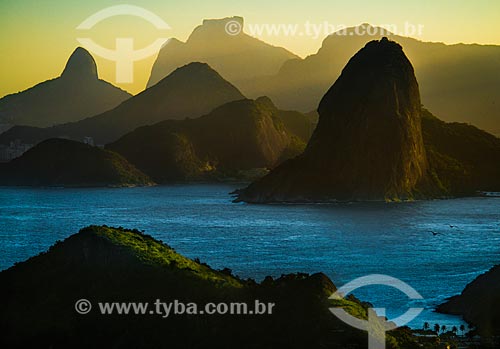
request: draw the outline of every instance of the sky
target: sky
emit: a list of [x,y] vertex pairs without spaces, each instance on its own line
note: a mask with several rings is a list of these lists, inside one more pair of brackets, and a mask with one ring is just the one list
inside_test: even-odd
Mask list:
[[[394,25],[403,30],[406,23],[422,26],[421,32],[410,35],[420,40],[442,42],[450,44],[459,43],[500,44],[500,0],[421,0],[417,1],[395,0],[376,1],[364,0],[309,0],[305,1],[261,0],[244,1],[232,0],[146,0],[142,1],[52,0],[0,0],[0,97],[23,90],[43,81],[60,75],[70,54],[79,44],[77,38],[88,37],[104,48],[114,49],[117,37],[133,38],[135,48],[147,47],[158,37],[173,37],[185,41],[194,28],[207,18],[220,18],[238,15],[245,18],[245,32],[257,25],[292,25],[302,29],[308,22],[322,29],[320,35],[299,35],[263,33],[255,36],[271,44],[284,47],[302,57],[315,53],[319,49],[328,29],[324,24],[335,26],[353,26],[365,23],[376,25]],[[169,25],[170,29],[158,29],[143,19],[130,16],[118,16],[104,20],[85,32],[75,28],[91,15],[105,8],[122,4],[136,5],[151,11]],[[133,83],[116,83],[115,62],[93,55],[97,63],[100,77],[134,94],[143,90],[148,79],[155,54],[133,64]]]

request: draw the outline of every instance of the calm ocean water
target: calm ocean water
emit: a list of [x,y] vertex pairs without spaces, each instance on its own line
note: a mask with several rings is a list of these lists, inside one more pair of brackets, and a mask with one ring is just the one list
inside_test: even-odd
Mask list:
[[500,263],[500,198],[476,198],[396,204],[362,203],[331,205],[259,205],[233,204],[228,193],[238,185],[176,185],[146,188],[106,189],[14,189],[0,188],[0,270],[8,268],[17,262],[44,251],[57,240],[63,239],[76,232],[79,228],[93,224],[137,228],[164,241],[186,256],[200,259],[216,268],[230,267],[236,275],[260,280],[267,275],[277,276],[293,272],[324,272],[339,286],[361,276],[372,274],[385,274],[402,279],[423,295],[425,301],[409,302],[407,297],[388,287],[365,287],[354,292],[358,297],[371,302],[377,307],[386,308],[389,317],[401,315],[411,306],[424,306],[426,310],[410,325],[420,329],[424,322],[445,324],[449,326],[460,324],[460,319],[434,313],[433,308],[447,298],[458,293],[479,274]]

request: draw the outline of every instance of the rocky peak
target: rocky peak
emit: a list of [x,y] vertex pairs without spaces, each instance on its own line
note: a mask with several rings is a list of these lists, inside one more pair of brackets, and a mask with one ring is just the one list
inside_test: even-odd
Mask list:
[[[207,40],[211,41],[217,38],[233,38],[239,36],[244,32],[242,30],[244,26],[244,17],[236,16],[219,19],[204,19],[202,25],[197,27],[190,36],[188,40],[189,41]],[[241,33],[234,35],[229,35],[227,31],[228,23],[232,23],[233,21],[235,27],[238,23],[240,30],[241,28]]]
[[[384,38],[379,41],[372,41],[351,58],[341,75],[320,102],[318,110],[320,116],[318,125],[304,153],[296,159],[279,167],[262,180],[243,191],[239,198],[246,201],[312,201],[335,200],[393,200],[413,198],[418,184],[426,177],[427,163],[421,128],[421,104],[419,90],[413,68],[399,44]],[[250,194],[249,200],[245,199],[245,194]]]
[[97,67],[94,59],[88,51],[81,47],[78,47],[71,55],[67,62],[64,70],[61,76],[65,78],[68,77],[80,79],[82,78],[87,79],[89,78],[98,79]]

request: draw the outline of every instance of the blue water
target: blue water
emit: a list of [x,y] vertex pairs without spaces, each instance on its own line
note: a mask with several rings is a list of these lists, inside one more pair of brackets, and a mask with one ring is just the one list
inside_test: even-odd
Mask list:
[[420,328],[425,321],[451,326],[460,324],[459,318],[433,313],[433,308],[447,298],[458,293],[479,274],[500,263],[500,198],[475,198],[395,204],[373,203],[361,203],[330,205],[259,205],[233,204],[228,193],[238,187],[234,185],[179,185],[145,188],[107,189],[12,189],[0,188],[0,271],[45,250],[57,240],[64,239],[82,227],[93,224],[138,228],[166,242],[179,252],[191,258],[198,258],[216,268],[230,267],[236,275],[260,280],[267,275],[277,276],[293,272],[324,272],[339,286],[359,277],[371,274],[385,274],[401,279],[413,287],[424,297],[424,301],[408,301],[407,297],[388,287],[366,287],[353,292],[359,297],[381,308],[387,308],[388,317],[399,316],[411,306],[425,306],[425,311],[411,323],[411,327]]

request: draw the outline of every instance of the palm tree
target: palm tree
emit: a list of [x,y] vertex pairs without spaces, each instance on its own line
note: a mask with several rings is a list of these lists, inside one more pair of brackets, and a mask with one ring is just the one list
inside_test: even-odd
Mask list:
[[430,324],[428,322],[424,322],[423,327],[424,330],[428,330],[430,328]]
[[460,326],[460,330],[462,334],[463,335],[465,331],[465,327],[464,324],[461,324]]
[[442,325],[441,328],[442,332],[444,333],[446,331],[447,327],[446,325]]
[[434,326],[434,331],[438,334],[440,330],[441,326],[440,325],[436,323]]
[[452,332],[456,335],[458,331],[458,330],[457,326],[453,326],[452,328]]

